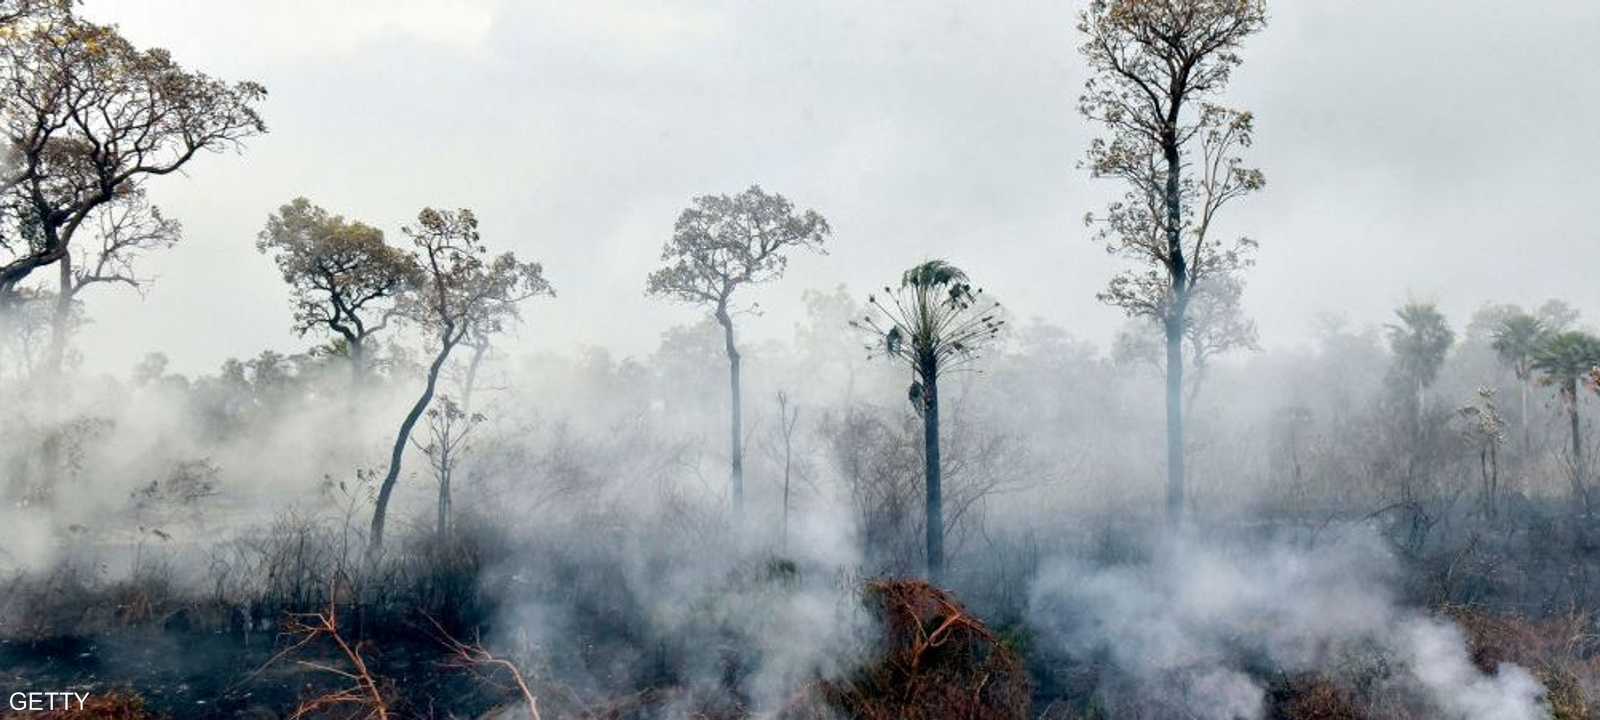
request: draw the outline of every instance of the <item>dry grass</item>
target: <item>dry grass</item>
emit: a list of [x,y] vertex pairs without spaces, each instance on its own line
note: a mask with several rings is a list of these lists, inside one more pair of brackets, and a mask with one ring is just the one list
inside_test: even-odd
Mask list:
[[1544,684],[1555,720],[1592,720],[1600,718],[1600,637],[1594,633],[1594,616],[1586,612],[1574,612],[1538,620],[1512,615],[1495,615],[1467,608],[1448,608],[1447,613],[1467,632],[1474,662],[1486,672],[1492,672],[1502,663],[1510,662],[1529,669]]
[[1312,674],[1302,674],[1290,678],[1284,683],[1279,694],[1281,698],[1279,712],[1285,720],[1367,720],[1367,715],[1360,710],[1350,691],[1323,676]]
[[1031,684],[1019,655],[999,641],[988,628],[947,593],[922,581],[874,581],[867,586],[866,600],[880,616],[884,630],[881,659],[842,681],[819,681],[779,715],[786,720],[821,719],[842,716],[867,720],[931,720],[939,718],[968,718],[974,720],[1021,720],[1031,716]]

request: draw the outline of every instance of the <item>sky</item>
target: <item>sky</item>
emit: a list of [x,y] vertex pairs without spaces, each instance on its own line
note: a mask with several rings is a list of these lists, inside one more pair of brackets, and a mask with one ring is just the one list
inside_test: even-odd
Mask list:
[[[755,182],[827,217],[835,230],[826,256],[796,257],[785,278],[748,294],[764,311],[743,324],[749,341],[792,337],[803,291],[845,285],[861,296],[925,257],[949,258],[1024,319],[1040,318],[1105,346],[1124,320],[1094,296],[1123,264],[1094,242],[1081,220],[1120,189],[1110,181],[1092,181],[1078,163],[1096,130],[1074,112],[1085,76],[1073,19],[1083,2],[692,2],[384,0],[86,0],[84,16],[117,24],[135,44],[168,48],[187,67],[267,85],[266,134],[241,152],[199,157],[184,175],[156,179],[150,195],[186,228],[181,245],[145,259],[142,270],[158,278],[145,295],[99,287],[85,301],[93,323],[77,340],[89,370],[124,374],[144,352],[165,351],[177,372],[211,372],[227,357],[302,350],[313,341],[292,336],[286,287],[253,243],[270,212],[297,195],[398,235],[423,206],[474,209],[487,244],[542,262],[558,296],[529,302],[524,326],[502,346],[513,352],[567,351],[602,345],[618,356],[647,354],[667,327],[697,321],[701,310],[646,297],[642,289],[679,212],[695,195],[738,192]],[[1267,189],[1227,209],[1218,230],[1261,242],[1244,303],[1269,350],[1307,342],[1316,313],[1340,312],[1357,325],[1385,322],[1392,308],[1412,298],[1438,302],[1459,328],[1485,300],[1528,304],[1559,296],[1600,319],[1600,231],[1593,219],[1600,182],[1600,3],[1578,0],[1517,3],[1483,0],[1277,0],[1222,101],[1255,112],[1257,135],[1247,159],[1267,174]]]

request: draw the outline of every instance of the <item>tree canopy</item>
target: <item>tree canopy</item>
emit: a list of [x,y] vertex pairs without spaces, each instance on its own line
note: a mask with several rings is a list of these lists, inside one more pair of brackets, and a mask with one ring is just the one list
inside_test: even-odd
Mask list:
[[259,83],[223,81],[179,66],[165,49],[138,49],[112,28],[78,19],[68,2],[19,2],[7,6],[6,42],[0,44],[0,128],[6,136],[4,175],[0,180],[0,298],[14,295],[18,285],[36,269],[64,260],[79,229],[103,206],[135,197],[145,180],[178,171],[199,153],[239,148],[244,139],[267,130],[256,108],[267,92]]
[[382,230],[330,213],[301,196],[288,203],[271,216],[258,236],[257,249],[272,256],[285,282],[290,286],[290,299],[294,312],[292,329],[302,335],[317,329],[332,332],[344,341],[358,376],[364,372],[365,339],[388,326],[400,296],[418,283],[421,271],[412,255],[386,243]]
[[736,195],[707,195],[694,198],[692,206],[684,210],[677,219],[672,237],[660,252],[664,266],[648,275],[646,293],[688,302],[711,304],[725,310],[735,290],[742,285],[763,283],[781,277],[788,266],[787,250],[801,248],[822,252],[831,230],[826,220],[814,210],[796,211],[792,203],[782,195],[765,193],[757,184]]

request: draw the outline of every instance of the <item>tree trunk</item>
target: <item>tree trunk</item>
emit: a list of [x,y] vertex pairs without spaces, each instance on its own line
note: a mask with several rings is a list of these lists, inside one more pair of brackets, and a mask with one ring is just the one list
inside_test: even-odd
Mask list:
[[[786,556],[788,549],[791,481],[792,455],[792,442],[786,427],[785,432],[785,446],[784,469],[782,529],[781,549]],[[783,418],[779,418],[783,422],[787,422]]]
[[448,536],[451,510],[451,495],[450,490],[451,476],[450,461],[447,450],[443,450],[444,455],[441,459],[441,464],[439,482],[439,494],[437,504],[436,533],[437,537],[442,540]]
[[1585,484],[1586,469],[1582,451],[1579,407],[1578,380],[1574,377],[1567,388],[1570,429],[1571,429],[1571,448],[1573,460],[1572,490],[1575,507],[1581,512],[1587,512],[1587,498]]
[[73,285],[72,260],[70,252],[62,255],[58,263],[59,271],[58,293],[52,316],[50,341],[48,343],[43,365],[47,373],[53,376],[59,374],[63,368],[66,349],[72,328],[70,326],[72,304],[75,293]]
[[1489,449],[1489,477],[1488,500],[1489,515],[1491,519],[1497,518],[1499,485],[1498,472],[1498,444],[1491,439]]
[[[1163,136],[1163,151],[1167,166],[1164,203],[1167,219],[1165,230],[1168,248],[1168,268],[1171,284],[1171,306],[1164,320],[1167,346],[1167,398],[1167,464],[1168,468],[1167,511],[1169,526],[1181,526],[1185,502],[1184,438],[1183,415],[1183,382],[1184,360],[1182,352],[1182,338],[1185,321],[1189,279],[1186,259],[1183,252],[1181,232],[1182,202],[1180,190],[1181,159],[1175,132],[1170,130]],[[1175,101],[1172,113],[1176,116],[1178,105]]]
[[416,424],[433,398],[439,374],[450,353],[458,340],[450,337],[452,331],[448,327],[441,335],[442,344],[434,360],[430,366],[424,391],[414,404],[403,421],[392,447],[390,463],[375,503],[368,549],[368,560],[374,562],[379,558],[383,541],[387,507],[401,469],[405,446]]
[[1522,453],[1524,459],[1531,449],[1531,442],[1528,403],[1528,380],[1524,378],[1519,378],[1521,412],[1520,413],[1522,436]]
[[[451,457],[448,448],[443,448],[441,460],[437,512],[436,531],[439,537],[444,538],[449,533],[452,502],[452,489],[451,484],[455,459]],[[471,424],[473,395],[478,371],[489,346],[486,341],[471,344],[473,351],[463,382],[461,407],[467,423]]]
[[939,402],[935,361],[930,358],[922,361],[921,371],[923,386],[924,455],[926,484],[926,548],[929,579],[936,584],[944,580],[945,561],[943,544],[944,528],[942,508],[941,469],[939,427]]
[[489,349],[488,341],[480,338],[476,343],[470,344],[473,349],[473,353],[468,365],[463,382],[462,397],[462,411],[470,418],[472,413],[473,399],[476,384],[476,380],[481,364]]
[[352,386],[358,390],[364,387],[367,375],[366,349],[364,345],[364,337],[353,335],[347,339],[352,377]]
[[1181,524],[1185,505],[1185,495],[1183,401],[1182,389],[1183,381],[1182,333],[1172,331],[1170,324],[1167,333],[1167,456],[1168,472],[1167,495],[1167,515],[1169,524],[1175,527]]
[[743,516],[744,493],[742,433],[741,372],[741,358],[736,346],[732,321],[725,308],[719,308],[715,317],[724,329],[726,355],[729,361],[729,379],[731,412],[730,417],[730,476],[733,514],[737,519]]

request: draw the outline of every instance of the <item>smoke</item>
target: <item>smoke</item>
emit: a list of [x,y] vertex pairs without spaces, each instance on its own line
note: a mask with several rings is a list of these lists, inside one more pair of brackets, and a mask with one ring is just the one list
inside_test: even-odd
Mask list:
[[1286,673],[1319,672],[1363,673],[1386,696],[1438,718],[1525,720],[1550,717],[1543,686],[1525,669],[1506,663],[1487,674],[1473,664],[1464,635],[1453,623],[1400,605],[1393,590],[1399,569],[1396,560],[1374,533],[1358,530],[1345,537],[1309,545],[1276,540],[1234,543],[1188,534],[1177,540],[1156,541],[1149,559],[1098,569],[1068,558],[1045,564],[1031,591],[1031,612],[1045,640],[1076,658],[1106,657],[1111,669],[1098,691],[1113,695],[1126,686],[1171,707],[1185,707],[1208,720],[1255,720],[1265,716],[1269,690],[1262,669]]

